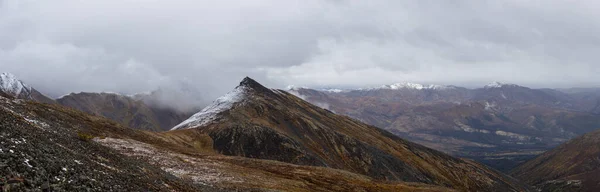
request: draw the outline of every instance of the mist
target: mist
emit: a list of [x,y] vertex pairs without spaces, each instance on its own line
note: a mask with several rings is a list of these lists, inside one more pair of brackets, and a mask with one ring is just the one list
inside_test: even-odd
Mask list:
[[172,99],[182,105],[199,100],[210,101],[234,88],[247,75],[269,87],[282,88],[290,84],[313,87],[362,87],[400,82],[428,83],[474,87],[497,81],[533,87],[565,88],[570,87],[598,87],[600,35],[600,2],[591,0],[563,1],[466,0],[447,2],[423,0],[356,1],[348,0],[229,1],[207,1],[175,0],[171,1],[131,0],[76,1],[70,0],[40,1],[20,0],[0,0],[0,71],[12,73],[30,85],[50,96],[56,97],[73,92],[113,92],[132,94],[163,89],[189,86],[199,94],[189,99]]

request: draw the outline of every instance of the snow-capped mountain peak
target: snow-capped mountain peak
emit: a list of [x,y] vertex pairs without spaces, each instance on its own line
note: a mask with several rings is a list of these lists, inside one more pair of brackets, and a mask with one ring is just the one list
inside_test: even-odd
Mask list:
[[206,107],[199,112],[193,115],[193,116],[174,127],[171,130],[183,129],[188,128],[198,127],[210,124],[212,122],[218,119],[218,115],[223,112],[232,108],[235,104],[240,102],[244,100],[247,96],[248,91],[249,87],[245,86],[242,84],[234,89],[234,90],[218,98],[210,105]]
[[[339,93],[353,91],[355,90],[360,91],[365,91],[383,89],[398,90],[403,89],[426,90],[439,90],[456,88],[453,86],[439,85],[431,84],[425,85],[423,84],[404,82],[400,83],[396,83],[387,85],[383,85],[378,87],[360,88],[354,89],[330,88],[328,88],[316,89],[319,91],[334,93]],[[300,87],[291,85],[286,87],[286,89],[292,91],[296,91],[302,89],[309,89],[306,87]]]
[[495,81],[495,82],[490,83],[484,86],[484,88],[490,89],[491,88],[500,88],[506,86],[518,86],[515,84],[509,84]]
[[8,94],[10,94],[16,96],[22,95],[20,94],[23,93],[27,95],[31,92],[31,87],[28,86],[21,81],[16,78],[13,74],[9,73],[3,73],[1,74],[0,75],[0,90]]
[[385,85],[380,87],[382,89],[390,89],[394,90],[403,89],[414,89],[418,90],[431,89],[445,89],[452,88],[449,86],[440,85],[436,85],[430,84],[432,85],[426,85],[415,83],[404,82],[402,83],[397,83],[389,85]]
[[321,91],[323,91],[333,93],[341,93],[346,91],[342,89],[333,88],[329,88],[327,89],[321,89]]

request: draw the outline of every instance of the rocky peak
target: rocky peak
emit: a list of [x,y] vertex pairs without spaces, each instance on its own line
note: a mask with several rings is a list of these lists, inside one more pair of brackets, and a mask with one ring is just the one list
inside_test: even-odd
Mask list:
[[8,94],[13,96],[18,97],[22,94],[27,95],[29,95],[31,91],[31,88],[18,79],[17,80],[16,76],[10,73],[3,73],[1,74],[0,75],[0,90]]
[[271,92],[270,89],[267,88],[262,85],[253,79],[249,77],[245,77],[240,83],[238,87],[238,88],[241,87],[246,88],[250,90],[253,90],[260,93],[266,93]]
[[249,77],[245,77],[240,83],[239,86],[252,87],[250,88],[259,87],[263,87],[262,85],[253,79]]
[[235,89],[224,95],[218,98],[211,104],[181,123],[171,129],[172,130],[192,128],[204,126],[214,122],[219,119],[219,115],[223,112],[229,110],[235,106],[235,104],[239,103],[245,100],[250,92],[254,92],[271,93],[271,91],[260,84],[254,80],[246,76]]

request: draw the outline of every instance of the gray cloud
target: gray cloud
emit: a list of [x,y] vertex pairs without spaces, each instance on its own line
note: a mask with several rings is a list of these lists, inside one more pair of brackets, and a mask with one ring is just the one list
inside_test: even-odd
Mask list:
[[289,84],[311,86],[365,86],[403,81],[450,84],[473,86],[493,81],[501,81],[539,87],[598,86],[600,37],[600,3],[592,0],[570,1],[464,0],[460,1],[402,0],[377,1],[329,0],[278,1],[272,0],[246,1],[211,1],[177,0],[170,1],[130,0],[77,1],[67,0],[43,1],[18,0],[0,0],[0,70],[14,73],[28,83],[53,96],[82,91],[107,91],[131,93],[153,90],[159,87],[176,87],[182,84],[191,85],[211,99],[230,90],[245,76],[250,76],[269,86],[282,88]]

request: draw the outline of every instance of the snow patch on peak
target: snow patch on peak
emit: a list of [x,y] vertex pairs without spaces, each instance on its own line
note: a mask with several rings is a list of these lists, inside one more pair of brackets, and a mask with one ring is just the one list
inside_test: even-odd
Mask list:
[[397,83],[389,85],[385,85],[380,87],[382,89],[390,89],[394,90],[403,89],[413,89],[420,90],[429,89],[433,89],[437,90],[444,89],[452,88],[451,86],[437,85],[426,85],[414,83],[404,82],[402,83]]
[[490,83],[484,86],[484,88],[490,89],[491,88],[500,88],[506,86],[518,86],[515,84],[509,84],[495,81],[495,82]]
[[341,89],[337,89],[333,88],[334,89],[321,89],[321,91],[329,92],[334,93],[340,93],[345,91]]
[[490,83],[484,86],[486,88],[499,88],[506,84],[504,84],[500,82],[495,81],[495,82]]
[[209,124],[218,119],[218,114],[225,111],[230,109],[237,103],[244,100],[247,96],[247,87],[243,86],[239,86],[232,91],[222,96],[217,99],[210,105],[206,107],[188,119],[176,126],[171,129],[172,130],[191,128],[204,126]]
[[11,94],[15,96],[19,96],[21,93],[26,92],[28,95],[32,88],[28,86],[21,81],[16,78],[13,74],[9,73],[3,73],[1,74],[0,75],[0,90],[8,94]]

